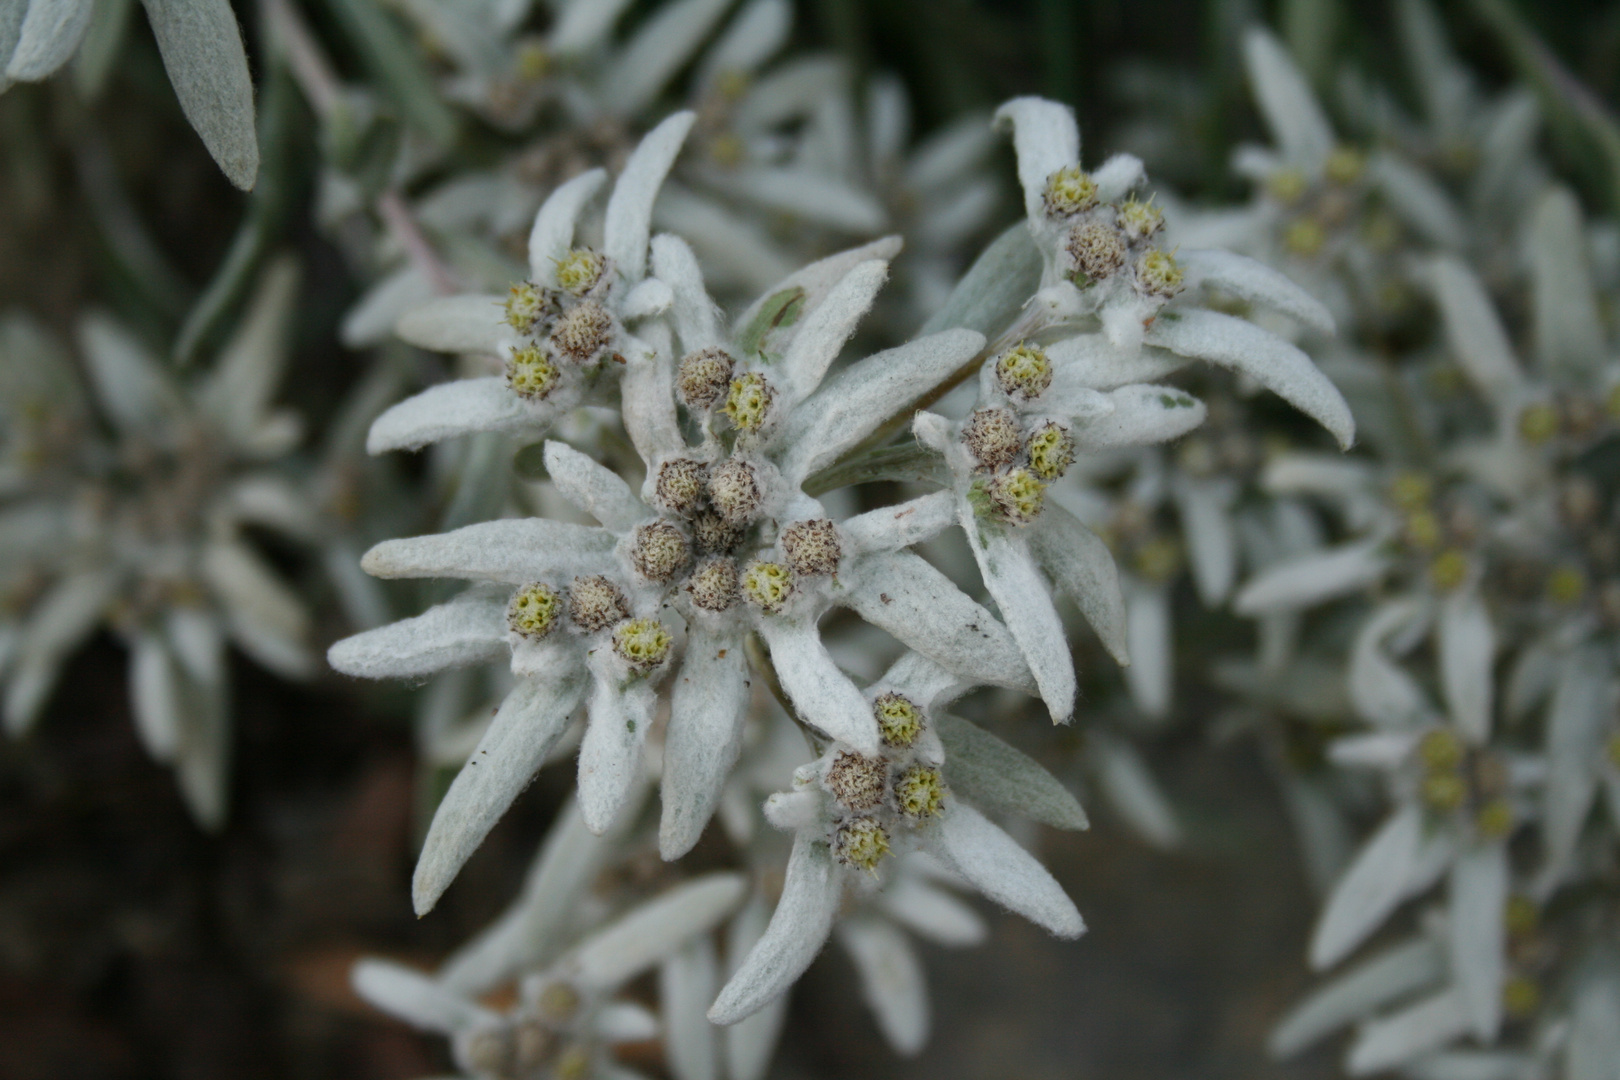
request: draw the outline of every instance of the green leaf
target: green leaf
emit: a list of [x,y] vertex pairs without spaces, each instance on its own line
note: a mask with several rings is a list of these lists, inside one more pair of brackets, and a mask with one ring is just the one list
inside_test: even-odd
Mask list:
[[204,346],[216,340],[219,332],[246,292],[266,251],[278,236],[288,210],[294,185],[293,170],[300,156],[290,153],[287,145],[302,113],[288,74],[279,66],[270,71],[260,109],[261,141],[264,151],[263,167],[246,214],[216,274],[187,315],[175,344],[174,359],[179,368],[189,365]]
[[99,95],[126,36],[134,0],[98,0],[88,29],[74,62],[74,81],[81,95],[87,100],[93,100]]
[[326,0],[327,5],[359,53],[364,65],[393,101],[405,121],[439,147],[446,147],[455,140],[458,125],[456,116],[442,101],[431,75],[412,42],[375,0]]
[[142,0],[168,74],[185,115],[231,183],[242,190],[252,190],[259,167],[259,150],[254,123],[253,87],[238,25],[228,0]]
[[1013,812],[1059,829],[1076,830],[1089,828],[1088,817],[1076,798],[1040,764],[994,735],[964,719],[948,713],[936,713],[933,720],[946,751],[945,776],[952,789],[983,809]]
[[917,334],[922,336],[958,327],[976,330],[992,340],[1017,317],[1027,299],[1040,287],[1042,259],[1025,223],[1020,221],[1007,229],[987,247],[955,287],[943,305]]
[[829,491],[857,484],[881,481],[892,481],[943,484],[948,481],[942,469],[942,460],[937,453],[915,441],[909,441],[899,445],[866,451],[839,462],[807,478],[803,485],[805,493],[815,498]]
[[765,357],[764,347],[770,335],[776,330],[790,327],[796,323],[802,313],[807,294],[803,286],[792,286],[768,297],[754,317],[744,329],[739,337],[739,347],[745,355]]

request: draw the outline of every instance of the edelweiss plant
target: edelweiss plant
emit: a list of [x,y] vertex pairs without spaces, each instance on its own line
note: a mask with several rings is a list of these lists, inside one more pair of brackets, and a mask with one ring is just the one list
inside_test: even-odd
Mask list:
[[[537,437],[583,404],[613,410],[639,460],[625,477],[555,437],[540,452],[551,488],[598,525],[513,517],[374,547],[362,564],[380,576],[456,576],[478,584],[425,614],[339,642],[329,654],[337,669],[370,677],[416,676],[508,655],[516,681],[435,813],[414,878],[417,911],[428,911],[484,836],[563,738],[582,703],[588,716],[579,754],[579,815],[588,832],[609,836],[638,802],[649,737],[661,783],[660,854],[675,860],[693,847],[726,795],[748,735],[753,680],[763,678],[806,733],[817,754],[763,810],[767,820],[795,837],[773,916],[736,937],[731,976],[707,1014],[718,1024],[752,1023],[741,1056],[760,1065],[780,1018],[768,1008],[813,960],[852,894],[867,913],[838,934],[868,976],[868,997],[895,1045],[915,1050],[926,1032],[926,999],[911,985],[896,997],[876,973],[880,955],[913,971],[917,965],[880,912],[906,922],[902,865],[939,865],[1062,937],[1081,933],[1080,915],[1043,867],[973,805],[1073,828],[1086,824],[1078,804],[1037,765],[944,707],[979,684],[1041,693],[1055,721],[1073,717],[1076,677],[1040,565],[1069,590],[1122,658],[1124,633],[1118,577],[1104,544],[1062,508],[1044,506],[1044,490],[1081,456],[1180,437],[1204,420],[1204,406],[1178,388],[1130,381],[1172,372],[1193,356],[1242,369],[1310,410],[1348,444],[1352,431],[1345,403],[1300,351],[1250,323],[1195,305],[1215,285],[1329,328],[1323,309],[1264,266],[1216,252],[1174,256],[1150,243],[1163,225],[1153,205],[1124,198],[1142,177],[1133,159],[1104,166],[1106,207],[1079,167],[1073,116],[1054,103],[1024,98],[1002,110],[1015,126],[1033,239],[1047,273],[1030,305],[1008,295],[994,345],[977,330],[948,327],[840,367],[838,358],[883,284],[898,242],[884,240],[819,261],[779,282],[724,330],[691,248],[676,236],[648,237],[652,200],[694,118],[677,113],[629,156],[604,213],[602,251],[573,246],[602,173],[587,173],[559,188],[539,211],[531,237],[531,276],[508,297],[451,297],[405,316],[399,330],[417,344],[498,357],[507,373],[443,384],[383,413],[368,444],[378,451],[491,429]],[[857,514],[839,513],[815,495],[882,475],[909,406],[971,376],[978,367],[976,403],[961,422],[923,411],[913,423],[926,457],[941,457],[940,490]],[[912,650],[864,689],[834,662],[819,622],[841,606]],[[1006,625],[907,548],[961,524]],[[754,859],[781,848],[759,841],[745,801],[726,828]],[[976,270],[951,303],[960,312],[1003,283]],[[1120,258],[1082,271],[1075,253],[1113,239]],[[909,922],[939,932],[926,910]]]
[[305,603],[251,542],[250,527],[266,527],[302,544],[315,539],[318,517],[284,460],[302,436],[299,419],[273,403],[286,358],[288,320],[296,297],[296,272],[282,262],[268,270],[250,310],[211,368],[181,383],[128,330],[102,315],[86,316],[78,334],[96,416],[67,357],[49,340],[18,326],[8,346],[7,442],[10,474],[3,511],[8,584],[6,643],[0,654],[7,732],[23,736],[39,718],[67,660],[100,627],[112,627],[130,647],[130,700],[142,742],[155,760],[174,765],[187,806],[202,825],[218,829],[226,816],[231,741],[226,646],[230,642],[283,678],[305,679],[316,663],[307,646],[310,618]]

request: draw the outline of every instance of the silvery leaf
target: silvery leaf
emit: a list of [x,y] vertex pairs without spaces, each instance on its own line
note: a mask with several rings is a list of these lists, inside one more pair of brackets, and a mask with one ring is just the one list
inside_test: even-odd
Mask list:
[[1224,250],[1196,250],[1178,253],[1177,258],[1186,268],[1189,284],[1215,287],[1244,301],[1280,312],[1319,334],[1332,334],[1335,329],[1333,317],[1324,305],[1283,274],[1256,260]]
[[606,180],[605,170],[597,168],[588,170],[560,185],[544,202],[537,213],[528,238],[528,255],[532,282],[550,287],[556,287],[556,266],[571,250],[578,217]]
[[420,678],[445,669],[494,660],[507,654],[506,590],[472,589],[419,615],[343,639],[331,646],[326,657],[333,668],[349,675],[370,678]]
[[1423,826],[1422,811],[1411,804],[1393,814],[1359,852],[1336,885],[1313,933],[1309,953],[1310,965],[1319,971],[1333,965],[1352,951],[1383,922],[1407,894],[1419,856]]
[[20,81],[40,81],[65,64],[77,49],[89,25],[93,9],[93,0],[31,0],[18,28],[5,72],[5,78]]
[[1306,1049],[1326,1035],[1415,992],[1437,983],[1446,973],[1444,953],[1437,944],[1424,938],[1391,949],[1363,962],[1314,992],[1289,1011],[1268,1039],[1268,1049],[1275,1058],[1287,1058]]
[[743,726],[748,698],[746,661],[741,634],[711,632],[694,623],[690,630],[685,657],[674,686],[663,757],[662,806],[659,840],[662,857],[676,859],[695,846],[716,807],[724,784],[741,751]]
[[946,751],[945,776],[953,792],[991,811],[1019,814],[1052,827],[1073,830],[1089,828],[1086,813],[1074,796],[1038,762],[975,724],[949,713],[935,712],[934,723]]
[[1489,737],[1492,717],[1495,634],[1489,615],[1477,590],[1470,588],[1461,590],[1446,598],[1440,605],[1438,625],[1438,645],[1442,686],[1453,722],[1464,739],[1476,745],[1483,745]]
[[864,1002],[872,1011],[885,1038],[898,1054],[908,1057],[917,1054],[927,1042],[930,1026],[930,1012],[925,973],[918,957],[903,933],[889,922],[860,916],[841,921],[837,929],[839,941],[852,960],[860,977]]
[[1108,736],[1091,739],[1099,786],[1114,812],[1146,842],[1163,849],[1178,847],[1182,840],[1181,827],[1174,810],[1141,757],[1128,742]]
[[659,970],[659,998],[666,1027],[665,1044],[669,1068],[676,1080],[718,1080],[717,1034],[704,1014],[717,989],[718,971],[712,937],[702,936],[667,958]]
[[1041,863],[978,811],[959,801],[950,802],[932,838],[932,850],[985,896],[1032,921],[1059,938],[1073,939],[1085,931],[1083,920],[1067,894]]
[[1448,952],[1453,983],[1462,1002],[1467,1021],[1475,1036],[1487,1045],[1495,1040],[1501,1017],[1502,986],[1504,975],[1504,913],[1508,897],[1509,873],[1506,849],[1501,843],[1483,843],[1462,852],[1451,867],[1449,893]]
[[240,32],[229,0],[142,0],[166,70],[185,115],[229,180],[239,189],[252,190],[260,164],[253,104],[253,87]]
[[1032,223],[1044,220],[1044,198],[1047,181],[1051,174],[1063,168],[1078,165],[1080,158],[1080,134],[1072,109],[1059,103],[1036,97],[1019,97],[1006,102],[996,111],[995,122],[998,127],[1012,129],[1019,181],[1023,191],[1026,216]]
[[413,877],[413,903],[418,916],[430,911],[462,866],[521,791],[526,788],[556,742],[561,738],[586,689],[583,668],[558,646],[555,667],[549,677],[520,679],[506,696],[470,758],[453,781],[433,816]]
[[970,906],[944,890],[928,884],[914,874],[899,874],[878,894],[877,902],[889,916],[915,933],[937,944],[952,947],[966,947],[982,943],[989,932],[983,920]]
[[1467,1031],[1468,1023],[1460,995],[1454,990],[1446,990],[1394,1014],[1368,1023],[1361,1030],[1346,1059],[1346,1068],[1351,1076],[1364,1076],[1384,1071],[1443,1046]]
[[1354,443],[1355,425],[1348,405],[1335,385],[1298,348],[1245,320],[1202,309],[1180,309],[1162,314],[1147,331],[1144,341],[1187,357],[1203,359],[1254,379],[1317,421],[1334,436],[1343,450]]
[[503,376],[489,376],[449,381],[433,386],[391,407],[376,418],[367,436],[366,450],[373,455],[400,449],[412,450],[456,436],[480,432],[506,432],[543,431],[558,416],[559,408],[555,402],[530,403],[511,391]]
[[812,840],[806,832],[796,835],[785,873],[781,896],[767,928],[726,983],[707,1015],[713,1023],[727,1025],[742,1020],[785,993],[815,958],[830,933],[842,893],[842,881],[826,843]]
[[1334,135],[1309,85],[1280,42],[1267,31],[1254,26],[1244,35],[1244,51],[1251,87],[1268,128],[1288,164],[1312,173],[1319,169],[1335,143]]
[[[969,516],[965,531],[988,592],[993,597],[1008,628],[1023,653],[1054,724],[1072,721],[1077,686],[1072,658],[1061,621],[1052,602],[1049,589],[1036,564],[1024,536],[1004,531],[983,529]],[[971,516],[972,509],[964,506],[963,513]]]
[[920,557],[906,551],[867,555],[850,572],[849,590],[841,598],[867,622],[889,632],[906,645],[950,671],[983,682],[1033,692],[1035,683],[1012,635],[988,611],[965,595],[949,578]]
[[591,936],[574,949],[565,963],[577,973],[578,981],[588,989],[611,991],[681,949],[696,936],[709,932],[742,901],[747,884],[743,875],[732,873],[711,873],[686,881],[643,904]]
[[507,518],[470,525],[447,533],[384,541],[374,546],[362,558],[362,567],[369,573],[381,578],[457,577],[522,585],[551,576],[572,576],[611,566],[614,537],[604,529],[538,518]]
[[389,961],[367,958],[356,962],[351,974],[352,986],[361,997],[376,1007],[425,1030],[449,1034],[499,1022],[496,1014],[446,989],[425,974]]
[[504,355],[503,347],[512,337],[511,328],[506,324],[502,298],[485,294],[466,294],[433,299],[419,306],[414,306],[399,318],[395,326],[395,334],[409,344],[428,350],[449,353],[473,353],[496,356]]
[[1049,502],[1030,531],[1031,547],[1054,582],[1070,595],[1109,653],[1122,665],[1130,664],[1125,604],[1117,567],[1106,544],[1067,510]]
[[1528,252],[1534,291],[1534,338],[1537,359],[1552,368],[1573,371],[1590,370],[1606,357],[1603,332],[1586,255],[1587,243],[1578,202],[1566,188],[1554,188],[1546,192],[1533,209],[1528,234]]
[[[640,282],[645,273],[652,209],[658,191],[681,149],[696,115],[687,111],[673,114],[644,136],[627,160],[607,205],[603,231],[604,252],[624,282],[632,284]],[[676,9],[698,3],[719,10],[713,0],[677,0],[651,21],[656,22]],[[623,91],[632,81],[650,74],[645,68],[617,80],[612,90]]]

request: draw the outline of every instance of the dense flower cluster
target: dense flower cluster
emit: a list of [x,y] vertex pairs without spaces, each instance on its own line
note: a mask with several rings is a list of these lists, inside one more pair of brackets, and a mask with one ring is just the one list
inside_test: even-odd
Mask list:
[[[289,263],[272,262],[238,318],[234,269],[167,367],[126,328],[96,313],[80,321],[81,364],[26,316],[0,320],[0,678],[8,734],[28,732],[74,649],[104,626],[128,645],[134,719],[205,827],[225,820],[231,739],[226,643],[289,679],[314,675],[312,603],[334,596],[329,666],[348,677],[426,681],[417,731],[425,763],[448,771],[413,873],[414,909],[429,913],[538,771],[572,756],[575,783],[508,910],[431,974],[379,959],[354,968],[358,993],[401,1020],[445,1036],[462,1075],[497,1080],[631,1076],[611,1047],[656,1039],[676,1080],[764,1076],[795,984],[830,939],[848,952],[879,1028],[900,1053],[918,1052],[930,1030],[926,977],[911,938],[962,947],[986,936],[967,889],[1067,940],[1085,931],[1080,912],[1026,843],[1025,823],[1084,830],[1086,811],[1053,772],[991,731],[995,719],[1034,713],[1070,726],[1102,798],[1153,843],[1180,835],[1133,737],[1174,719],[1178,670],[1225,697],[1215,730],[1265,739],[1325,905],[1307,951],[1314,969],[1336,968],[1393,921],[1399,939],[1328,981],[1281,1020],[1271,1049],[1286,1056],[1354,1024],[1347,1071],[1439,1078],[1612,1080],[1620,1021],[1615,855],[1620,826],[1620,494],[1620,362],[1613,314],[1620,244],[1536,158],[1537,106],[1521,91],[1490,99],[1455,59],[1424,0],[1396,4],[1421,115],[1352,73],[1342,81],[1341,135],[1280,42],[1252,28],[1243,55],[1272,146],[1239,148],[1231,165],[1255,190],[1240,208],[1189,208],[1125,152],[1087,169],[1070,107],[1024,96],[912,144],[906,92],[884,75],[857,87],[844,57],[784,53],[794,14],[787,0],[556,3],[549,24],[521,0],[332,5],[336,24],[388,85],[346,84],[296,3],[263,0],[265,36],[284,94],[301,93],[323,129],[317,220],[364,286],[340,334],[379,358],[312,455],[291,412],[275,407],[298,285]],[[143,2],[186,115],[234,183],[250,185],[259,159],[245,59],[228,3]],[[0,83],[46,77],[81,47],[88,85],[122,27],[90,0],[0,1]],[[989,238],[1002,187],[988,166],[1000,136],[1011,136],[1023,219]],[[1091,635],[1124,672],[1117,702],[1080,694]],[[386,471],[399,450],[423,453],[409,481]],[[198,343],[223,339],[213,363],[183,367]],[[631,983],[655,972],[658,1016]],[[1252,622],[1214,645],[1190,634]],[[1186,618],[1181,593],[1223,613]],[[373,579],[424,582],[394,594]]]

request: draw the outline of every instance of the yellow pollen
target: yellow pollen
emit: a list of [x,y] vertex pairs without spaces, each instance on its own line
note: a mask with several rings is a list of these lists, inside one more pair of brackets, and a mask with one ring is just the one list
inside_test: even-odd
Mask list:
[[671,634],[658,620],[651,618],[637,618],[621,624],[613,633],[613,650],[636,671],[644,674],[654,669],[668,657],[672,642]]
[[1573,605],[1583,598],[1587,590],[1587,579],[1585,573],[1577,566],[1565,565],[1557,568],[1549,576],[1546,587],[1547,596],[1554,603],[1565,606]]
[[908,748],[914,744],[922,732],[924,720],[921,709],[907,697],[893,692],[880,695],[874,700],[874,714],[878,724],[882,741],[891,747]]
[[1045,352],[1038,346],[1022,344],[1000,355],[995,368],[997,380],[1003,393],[1026,400],[1038,397],[1050,386],[1053,376],[1053,368]]
[[774,394],[764,377],[756,373],[747,373],[732,380],[723,411],[740,431],[752,433],[760,430],[766,422]]
[[1044,197],[1045,208],[1048,215],[1054,217],[1069,217],[1089,209],[1097,203],[1097,185],[1093,179],[1077,165],[1055,171],[1048,177]]
[[514,632],[531,639],[540,639],[549,634],[554,627],[561,604],[561,596],[556,590],[542,583],[532,583],[521,588],[513,595],[508,608],[508,625]]
[[1467,554],[1457,549],[1453,548],[1444,551],[1432,561],[1429,568],[1431,581],[1436,589],[1442,592],[1450,592],[1461,586],[1468,576],[1469,564]]
[[1559,420],[1557,411],[1551,404],[1537,403],[1526,407],[1519,416],[1518,427],[1519,432],[1524,441],[1533,445],[1541,445],[1553,438],[1558,432]]
[[946,791],[942,775],[937,768],[918,765],[906,770],[894,784],[895,798],[899,808],[905,816],[914,820],[922,820],[939,816],[943,809]]
[[555,275],[559,286],[568,292],[578,295],[590,290],[601,278],[605,269],[606,261],[602,256],[587,248],[571,249],[562,259],[555,262]]
[[532,400],[541,400],[548,396],[556,387],[560,373],[539,346],[530,344],[513,350],[506,366],[506,379],[508,387],[518,396]]
[[794,592],[794,584],[790,571],[782,564],[765,561],[755,561],[746,568],[743,579],[743,590],[750,600],[769,613],[779,612]]

